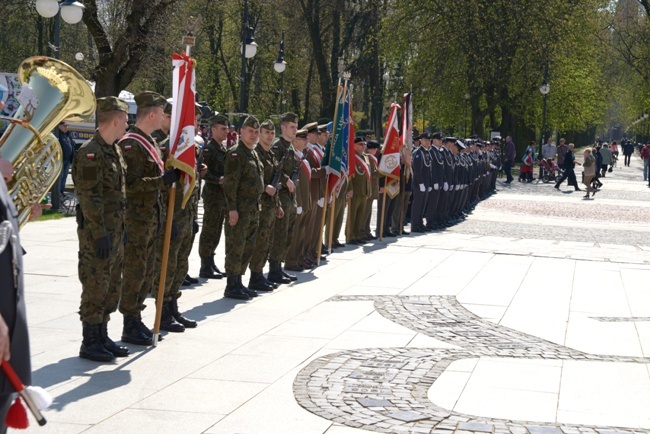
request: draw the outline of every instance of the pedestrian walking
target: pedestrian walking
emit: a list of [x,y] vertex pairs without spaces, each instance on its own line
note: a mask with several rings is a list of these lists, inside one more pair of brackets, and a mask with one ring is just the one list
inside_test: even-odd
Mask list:
[[581,191],[578,185],[574,170],[576,164],[581,165],[575,161],[575,157],[573,151],[575,146],[572,142],[568,145],[568,149],[564,157],[564,168],[565,170],[562,176],[555,185],[555,188],[559,190],[560,185],[564,180],[568,179],[569,186],[574,186],[575,191]]
[[503,169],[506,175],[506,179],[505,183],[510,184],[513,179],[511,172],[512,167],[514,163],[516,152],[516,148],[511,136],[507,136],[506,139],[504,160],[503,161]]
[[589,199],[590,192],[593,198],[597,190],[592,186],[592,181],[596,173],[597,165],[597,161],[594,156],[591,148],[584,149],[583,172],[583,183],[586,187],[586,193],[584,197],[585,199]]

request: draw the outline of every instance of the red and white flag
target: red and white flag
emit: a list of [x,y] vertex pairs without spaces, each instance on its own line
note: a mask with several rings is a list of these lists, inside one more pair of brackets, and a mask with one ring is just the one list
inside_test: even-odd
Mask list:
[[170,153],[166,164],[181,171],[180,181],[183,193],[182,207],[184,208],[192,193],[196,182],[196,162],[195,139],[196,134],[195,121],[195,81],[194,60],[184,52],[180,54],[174,53],[172,57],[173,65],[173,102],[170,131]]
[[399,128],[398,111],[401,107],[397,104],[393,102],[387,126],[384,143],[382,149],[382,154],[378,169],[380,173],[388,178],[387,183],[393,182],[399,180],[400,174],[400,141]]

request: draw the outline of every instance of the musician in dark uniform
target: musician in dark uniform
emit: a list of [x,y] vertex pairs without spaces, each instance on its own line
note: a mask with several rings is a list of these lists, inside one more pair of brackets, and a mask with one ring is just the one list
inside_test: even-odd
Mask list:
[[413,197],[411,217],[411,232],[428,232],[423,223],[423,216],[427,207],[427,202],[429,194],[432,190],[432,160],[430,152],[431,142],[431,137],[427,134],[418,137],[421,144],[413,153],[412,165],[413,173]]

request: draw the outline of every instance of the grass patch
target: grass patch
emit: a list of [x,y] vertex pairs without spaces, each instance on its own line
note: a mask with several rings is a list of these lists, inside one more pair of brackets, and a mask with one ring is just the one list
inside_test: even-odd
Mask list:
[[42,216],[32,221],[37,221],[56,220],[68,217],[72,217],[72,215],[67,214],[50,210],[44,208]]

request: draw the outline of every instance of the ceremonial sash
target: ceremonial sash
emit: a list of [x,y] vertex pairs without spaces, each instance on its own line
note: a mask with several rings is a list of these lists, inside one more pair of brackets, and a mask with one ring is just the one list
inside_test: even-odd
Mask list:
[[314,153],[314,157],[316,164],[313,166],[317,169],[321,167],[321,163],[323,159],[324,155],[324,153],[321,149],[319,145],[311,145],[313,146],[309,149]]
[[134,140],[141,144],[142,146],[153,159],[159,167],[161,175],[164,173],[164,165],[157,150],[154,145],[141,135],[136,133],[126,133],[118,143],[119,144],[126,140]]
[[378,162],[377,158],[374,155],[368,154],[365,155],[370,158],[370,159],[374,161],[375,165],[376,168],[378,166]]
[[369,181],[371,178],[370,170],[368,166],[363,158],[357,155],[356,158],[357,156],[356,160],[362,168],[364,173],[364,174]]
[[306,159],[302,159],[301,163],[301,167],[302,169],[306,174],[310,182],[311,180],[311,168],[309,163]]

